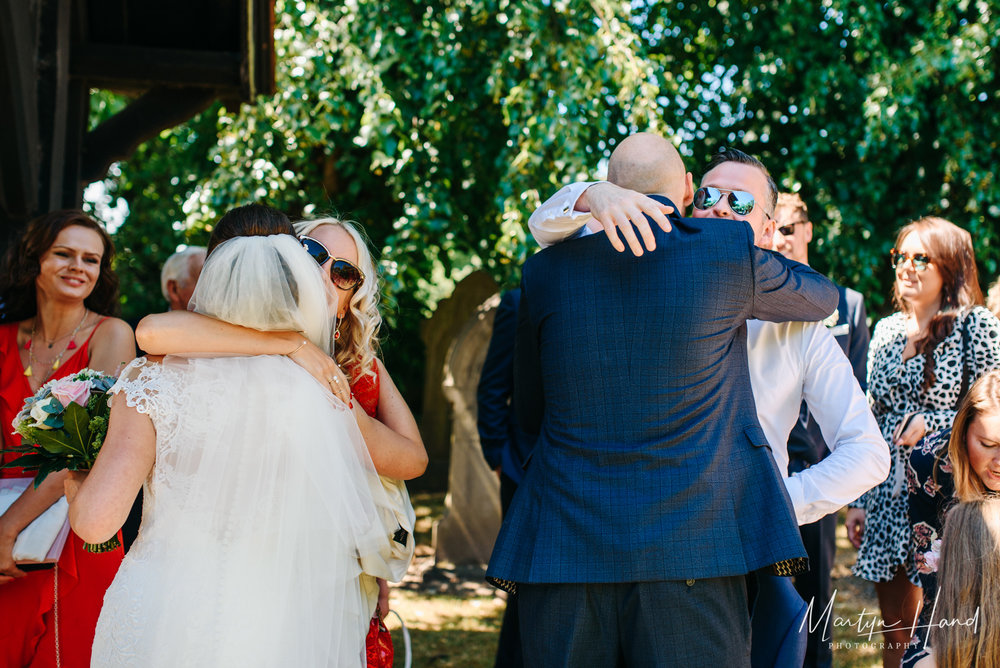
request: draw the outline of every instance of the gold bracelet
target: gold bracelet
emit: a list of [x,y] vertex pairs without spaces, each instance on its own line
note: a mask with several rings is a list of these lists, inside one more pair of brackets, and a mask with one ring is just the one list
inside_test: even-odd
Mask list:
[[290,352],[285,355],[289,357],[290,357],[303,348],[308,342],[308,341],[304,339],[295,349]]

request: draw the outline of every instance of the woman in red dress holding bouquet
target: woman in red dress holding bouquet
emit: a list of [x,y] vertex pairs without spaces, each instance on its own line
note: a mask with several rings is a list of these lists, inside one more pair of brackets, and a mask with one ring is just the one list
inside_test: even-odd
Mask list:
[[[19,456],[8,449],[20,445],[19,437],[11,435],[11,423],[26,399],[49,380],[65,377],[87,367],[114,375],[134,354],[134,338],[128,324],[108,315],[117,311],[118,280],[111,268],[113,249],[110,237],[100,225],[79,211],[56,211],[31,221],[19,242],[10,248],[0,275],[0,313],[5,324],[0,325],[0,426],[4,464]],[[0,632],[0,667],[89,666],[94,630],[105,592],[122,559],[122,548],[97,555],[84,551],[78,536],[70,534],[56,568],[26,572],[16,566],[11,552],[18,533],[63,495],[64,471],[48,476],[36,490],[31,485],[0,518],[0,609],[4,612]],[[0,469],[0,477],[26,477],[19,469]]]

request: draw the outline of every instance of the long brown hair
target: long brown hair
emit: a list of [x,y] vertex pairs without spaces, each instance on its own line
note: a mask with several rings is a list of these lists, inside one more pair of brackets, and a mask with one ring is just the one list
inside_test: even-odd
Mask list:
[[104,315],[117,315],[120,309],[119,300],[119,280],[111,266],[114,255],[114,244],[103,226],[80,210],[55,210],[30,221],[17,242],[8,248],[0,275],[0,320],[7,322],[23,320],[35,316],[37,312],[35,279],[39,276],[41,258],[52,246],[60,232],[67,227],[77,225],[93,230],[100,236],[103,246],[99,275],[92,291],[84,300],[85,306],[94,312]]
[[956,497],[961,501],[966,502],[980,499],[987,495],[987,489],[982,481],[972,468],[969,461],[967,435],[969,427],[975,419],[984,414],[1000,415],[1000,370],[993,370],[986,373],[974,383],[958,407],[952,428],[948,449],[949,457],[953,471]]
[[[957,317],[965,310],[985,303],[979,283],[973,243],[969,232],[942,218],[928,216],[909,223],[900,230],[896,238],[895,247],[899,248],[906,236],[912,232],[917,234],[926,248],[931,261],[940,273],[942,281],[940,310],[930,321],[926,335],[915,343],[916,353],[925,356],[923,388],[928,390],[935,381],[933,353],[936,346],[952,332]],[[899,295],[898,281],[893,282],[893,301],[898,310],[907,313],[912,309]]]
[[928,643],[933,649],[936,665],[941,668],[1000,667],[1000,585],[1000,499],[992,498],[957,504],[948,512],[945,523],[938,577],[938,598],[934,618],[940,622],[931,628]]

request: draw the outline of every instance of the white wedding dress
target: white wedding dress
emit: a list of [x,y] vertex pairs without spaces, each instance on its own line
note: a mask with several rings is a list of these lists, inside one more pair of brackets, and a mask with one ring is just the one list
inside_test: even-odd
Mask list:
[[113,391],[124,393],[128,404],[150,418],[156,430],[156,460],[145,487],[141,530],[105,597],[93,649],[92,666],[180,667],[362,666],[369,615],[360,593],[358,557],[387,548],[388,537],[378,517],[380,484],[369,485],[376,474],[352,413],[286,357],[167,358],[160,365],[138,360],[124,371]]

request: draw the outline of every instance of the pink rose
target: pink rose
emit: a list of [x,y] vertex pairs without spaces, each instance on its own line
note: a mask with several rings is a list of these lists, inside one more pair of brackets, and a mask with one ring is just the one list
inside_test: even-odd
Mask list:
[[933,540],[931,550],[924,555],[927,571],[922,572],[937,572],[939,565],[940,556],[941,540]]
[[89,381],[83,380],[79,381],[63,380],[55,383],[51,388],[51,394],[59,400],[61,404],[65,407],[73,401],[84,408],[91,392],[91,385]]

